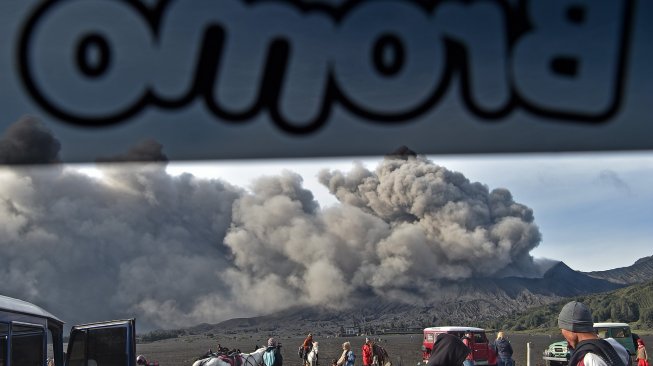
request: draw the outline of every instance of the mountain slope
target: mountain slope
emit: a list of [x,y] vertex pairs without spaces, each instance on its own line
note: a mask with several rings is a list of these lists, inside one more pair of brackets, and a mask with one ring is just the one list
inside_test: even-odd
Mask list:
[[411,303],[390,300],[371,294],[360,295],[352,298],[348,309],[331,309],[316,307],[296,307],[260,317],[232,319],[212,326],[204,325],[194,330],[216,332],[227,330],[236,331],[295,329],[300,333],[310,330],[318,323],[323,331],[337,333],[343,326],[369,327],[377,331],[388,328],[417,328],[438,324],[475,324],[486,323],[528,308],[553,303],[567,297],[612,290],[624,286],[602,279],[595,278],[574,270],[560,262],[547,271],[542,278],[523,278],[513,277],[497,279],[469,279],[464,281],[450,282],[444,281],[438,284],[438,289],[432,293],[420,296]]
[[653,328],[653,280],[643,284],[637,284],[609,292],[569,298],[543,306],[536,307],[528,309],[519,314],[497,320],[491,326],[511,330],[518,330],[538,328],[556,328],[559,311],[565,303],[573,299],[586,304],[591,308],[595,322],[624,322],[633,323],[640,328]]
[[[368,293],[352,296],[347,309],[336,309],[321,307],[296,306],[282,311],[257,317],[232,319],[216,324],[202,324],[186,330],[192,333],[232,333],[256,331],[282,331],[299,335],[318,329],[326,334],[342,332],[344,327],[352,326],[360,329],[377,332],[390,328],[394,329],[419,328],[432,325],[473,324],[492,328],[519,329],[556,326],[555,320],[561,306],[570,298],[588,299],[596,309],[596,314],[601,320],[618,319],[622,321],[640,321],[653,326],[653,282],[624,288],[626,284],[635,281],[653,281],[653,256],[639,259],[633,266],[606,271],[585,273],[573,270],[561,261],[549,269],[542,278],[529,278],[511,277],[496,279],[470,279],[462,281],[443,281],[439,283],[437,289],[425,295],[406,289],[407,293],[415,293],[410,301],[393,301],[381,295]],[[515,314],[524,314],[515,320]],[[613,297],[622,298],[617,302]]]
[[595,278],[608,280],[609,281],[620,284],[631,284],[642,283],[648,281],[653,280],[653,256],[649,256],[640,259],[630,266],[603,271],[588,272],[587,274]]

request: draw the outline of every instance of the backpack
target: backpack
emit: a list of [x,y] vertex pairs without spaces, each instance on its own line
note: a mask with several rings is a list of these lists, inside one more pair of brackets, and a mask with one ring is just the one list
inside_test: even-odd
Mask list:
[[571,359],[568,364],[571,365],[576,365],[579,361],[583,359],[586,353],[594,353],[603,359],[608,365],[617,366],[625,366],[618,354],[611,344],[603,339],[592,339],[579,342],[576,348],[571,355]]
[[274,348],[269,348],[269,349],[265,351],[263,355],[263,359],[265,366],[273,366],[275,362],[275,355]]
[[355,356],[354,352],[350,350],[347,355],[347,360],[346,362],[348,366],[354,365],[356,356]]

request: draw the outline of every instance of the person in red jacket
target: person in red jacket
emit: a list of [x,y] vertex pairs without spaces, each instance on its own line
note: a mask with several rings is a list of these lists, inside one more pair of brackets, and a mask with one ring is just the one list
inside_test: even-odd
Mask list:
[[301,347],[302,347],[303,351],[303,355],[304,363],[306,363],[308,355],[312,348],[313,344],[313,337],[311,333],[309,333],[305,339]]
[[473,354],[474,356],[474,341],[473,336],[471,332],[466,332],[462,339],[464,345],[468,347],[470,351],[463,363],[464,366],[474,366],[475,364]]
[[369,338],[366,338],[365,341],[364,345],[362,347],[362,360],[363,366],[369,366],[372,364],[373,358],[372,346],[371,342]]

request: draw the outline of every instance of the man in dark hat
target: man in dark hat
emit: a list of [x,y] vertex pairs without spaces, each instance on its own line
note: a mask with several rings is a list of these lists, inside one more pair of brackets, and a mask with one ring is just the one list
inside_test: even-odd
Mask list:
[[593,327],[593,319],[590,309],[582,303],[576,301],[572,301],[563,306],[558,318],[558,324],[562,334],[573,350],[568,366],[626,366],[630,364],[630,358],[626,349],[612,338],[602,339],[598,337]]

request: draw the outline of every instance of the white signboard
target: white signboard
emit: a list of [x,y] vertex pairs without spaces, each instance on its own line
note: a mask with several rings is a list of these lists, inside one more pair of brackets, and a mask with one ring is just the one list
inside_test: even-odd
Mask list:
[[40,119],[66,147],[60,154],[65,161],[90,161],[120,152],[147,138],[162,143],[169,159],[270,158],[385,154],[403,144],[422,154],[457,153],[653,149],[652,105],[653,75],[649,69],[653,56],[653,2],[628,0],[430,1],[319,1],[173,0],[165,1],[71,0],[65,1],[7,0],[0,3],[0,112],[0,131],[27,115]]

